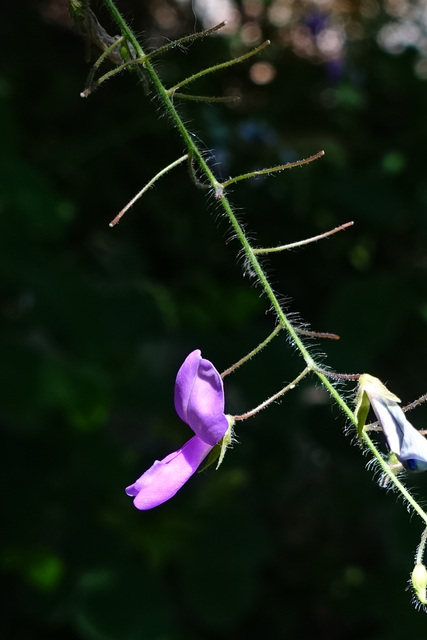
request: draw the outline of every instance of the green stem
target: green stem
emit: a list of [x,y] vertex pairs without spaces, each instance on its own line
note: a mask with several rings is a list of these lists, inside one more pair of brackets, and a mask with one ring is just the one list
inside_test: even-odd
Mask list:
[[[115,75],[128,68],[134,69],[136,64],[144,65],[147,60],[155,56],[161,55],[169,50],[207,36],[220,29],[228,23],[225,21],[213,27],[198,33],[190,35],[168,43],[143,56],[142,58],[135,59],[122,63],[102,76],[93,84],[94,75],[104,59],[109,56],[114,49],[124,40],[123,36],[107,48],[94,65],[87,81],[87,88],[82,92],[81,97],[86,97],[96,88],[101,84]],[[230,98],[209,98],[197,97],[193,98],[183,95],[179,96],[188,99],[197,99],[207,101],[231,101]]]
[[362,438],[374,456],[388,478],[395,486],[404,498],[411,506],[425,523],[427,526],[427,515],[423,509],[419,505],[410,493],[393,472],[385,459],[381,455],[364,429],[362,432]]
[[243,414],[239,415],[232,416],[235,421],[245,420],[256,415],[260,411],[264,409],[273,402],[278,399],[290,390],[294,389],[299,382],[311,371],[310,367],[306,367],[294,380],[283,388],[278,392],[269,398],[253,409]]
[[240,100],[240,96],[225,96],[221,97],[211,96],[203,96],[187,94],[176,92],[173,97],[185,100],[201,102],[212,103],[229,103],[236,102]]
[[[246,258],[258,280],[277,316],[279,325],[286,329],[288,334],[309,368],[313,370],[334,399],[346,414],[354,421],[353,413],[335,389],[328,378],[321,372],[317,370],[316,364],[303,342],[298,332],[283,310],[256,256],[252,247],[236,217],[228,200],[221,190],[221,184],[217,181],[179,115],[165,87],[149,61],[145,65],[146,72],[150,78],[171,119],[176,126],[183,140],[187,147],[189,156],[198,164],[201,171],[206,177],[207,181],[211,186],[214,193],[220,193],[218,200],[227,216],[236,235],[243,248]],[[113,0],[103,0],[112,14],[126,40],[132,44],[139,58],[145,55],[138,41],[115,6]]]
[[172,169],[177,166],[183,162],[188,158],[188,154],[185,154],[178,159],[171,163],[160,171],[136,194],[116,216],[109,224],[110,228],[111,227],[115,226],[130,207],[150,188],[154,185],[157,180],[168,172]]
[[288,244],[275,247],[267,248],[260,248],[254,249],[254,252],[258,254],[265,254],[269,253],[278,252],[306,245],[313,242],[323,239],[340,231],[345,229],[354,224],[354,222],[350,221],[339,226],[329,231],[307,239]]
[[424,551],[427,540],[427,528],[426,528],[423,533],[421,537],[416,556],[416,564],[421,564],[423,563],[423,559]]
[[[88,76],[86,83],[86,87],[84,91],[79,95],[82,97],[88,97],[93,90],[94,86],[98,86],[106,79],[104,76],[94,83],[94,78],[95,74],[104,60],[120,45],[122,44],[124,40],[123,36],[119,37],[102,53],[94,64]],[[113,72],[109,72],[109,73],[114,75]],[[117,70],[113,70],[114,72]]]
[[290,162],[272,167],[254,171],[231,178],[221,184],[224,190],[226,187],[239,181],[251,178],[262,175],[269,174],[282,171],[286,169],[294,168],[308,164],[317,159],[323,156],[326,153],[322,150],[306,159],[302,159],[294,162]]
[[153,52],[150,53],[149,56],[154,55],[160,55],[169,50],[173,48],[179,47],[185,44],[191,44],[198,39],[206,37],[219,30],[227,25],[227,21],[224,21],[213,27],[207,29],[181,38],[168,43],[158,48]]
[[[258,260],[252,247],[236,217],[227,198],[223,193],[221,185],[216,179],[206,162],[175,108],[170,96],[170,92],[165,89],[162,82],[149,61],[145,65],[145,70],[152,82],[156,91],[172,121],[178,130],[188,150],[188,154],[197,164],[211,186],[213,193],[218,194],[218,200],[229,219],[231,225],[244,251],[246,258],[257,278],[278,319],[279,325],[285,329],[307,365],[303,375],[312,370],[350,421],[357,427],[357,422],[353,412],[332,384],[326,373],[318,367],[298,334],[298,330],[292,323],[283,310]],[[362,437],[368,447],[389,479],[417,513],[427,525],[427,516],[412,496],[393,473],[365,431],[362,431]],[[104,0],[104,4],[107,6],[125,38],[134,48],[139,58],[145,56],[144,52],[135,36],[115,6],[113,0]],[[236,62],[236,60],[214,67],[204,72],[226,67]],[[251,52],[237,60],[245,59],[255,52]],[[197,77],[192,75],[191,81]],[[260,46],[256,51],[262,50]],[[183,85],[179,84],[176,88]]]
[[297,328],[298,333],[305,336],[315,338],[323,338],[337,340],[341,337],[340,336],[336,334],[328,332],[321,332],[309,330],[307,329]]
[[244,55],[213,66],[202,70],[199,72],[183,80],[167,90],[169,96],[173,96],[176,90],[206,75],[239,63],[257,54],[271,43],[267,40],[256,48]]

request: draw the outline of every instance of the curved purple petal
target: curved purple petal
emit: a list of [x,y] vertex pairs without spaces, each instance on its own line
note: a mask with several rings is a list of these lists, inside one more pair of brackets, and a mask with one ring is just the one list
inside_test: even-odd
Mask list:
[[135,497],[134,502],[135,507],[141,510],[146,510],[156,507],[174,496],[177,492],[195,472],[212,447],[194,435],[181,449],[170,454],[161,461],[157,461],[133,484],[126,488],[127,495]]
[[222,438],[229,426],[228,421],[224,414],[224,394],[223,383],[220,375],[211,362],[202,358],[200,350],[195,350],[188,356],[179,370],[176,379],[174,397],[176,410],[180,418],[189,425],[200,439],[212,446]]
[[197,349],[189,354],[181,366],[177,374],[175,383],[174,396],[175,409],[181,419],[188,424],[187,410],[194,384],[196,379],[200,361],[201,359],[201,351]]

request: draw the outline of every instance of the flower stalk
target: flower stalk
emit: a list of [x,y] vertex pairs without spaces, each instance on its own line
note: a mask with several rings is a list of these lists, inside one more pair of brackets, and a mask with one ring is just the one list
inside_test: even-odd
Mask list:
[[255,415],[259,412],[264,409],[269,405],[277,400],[289,391],[294,389],[297,385],[311,370],[308,366],[291,382],[284,387],[278,392],[263,402],[253,409],[240,415],[234,415],[233,417],[235,421],[245,420]]
[[244,61],[256,55],[269,45],[270,41],[268,40],[249,52],[238,57],[202,70],[195,74],[179,82],[166,91],[169,97],[173,97],[177,90],[209,74],[234,65]]
[[264,254],[278,252],[295,248],[306,245],[310,243],[316,242],[320,240],[330,236],[343,230],[353,225],[354,223],[352,220],[322,234],[317,235],[310,238],[280,246],[276,247],[266,248],[262,248],[254,249],[254,253],[259,254]]
[[232,373],[238,368],[257,354],[266,347],[269,342],[275,337],[276,337],[283,327],[281,325],[277,325],[270,335],[254,349],[234,364],[221,373],[221,377],[223,378]]
[[262,175],[270,175],[274,173],[278,173],[284,170],[299,167],[310,163],[324,156],[325,152],[322,150],[308,158],[271,167],[242,174],[227,180],[221,183],[222,190],[230,185],[240,181],[255,177]]
[[147,190],[151,188],[155,183],[158,179],[177,166],[189,158],[187,153],[165,167],[160,171],[135,195],[115,217],[109,224],[110,227],[114,227],[121,219],[123,216]]

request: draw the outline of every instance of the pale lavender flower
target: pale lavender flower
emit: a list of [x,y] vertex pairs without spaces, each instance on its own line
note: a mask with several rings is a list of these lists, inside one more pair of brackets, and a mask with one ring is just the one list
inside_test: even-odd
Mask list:
[[399,405],[400,399],[389,391],[380,380],[367,374],[363,374],[360,378],[359,383],[360,391],[366,394],[373,409],[386,438],[390,451],[394,453],[405,469],[412,471],[427,471],[427,440],[407,419],[403,411]]
[[212,363],[202,358],[200,350],[194,350],[186,359],[178,372],[175,384],[175,408],[180,418],[189,425],[196,434],[177,451],[170,454],[161,461],[156,460],[152,466],[133,484],[126,488],[126,493],[134,498],[134,504],[138,509],[145,510],[155,507],[173,497],[176,493],[195,472],[203,460],[217,443],[221,440],[229,427],[229,422],[224,413],[224,393],[222,379]]

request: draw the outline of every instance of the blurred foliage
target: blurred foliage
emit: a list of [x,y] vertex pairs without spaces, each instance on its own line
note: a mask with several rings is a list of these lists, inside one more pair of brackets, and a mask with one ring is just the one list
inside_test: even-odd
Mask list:
[[[214,203],[190,184],[184,165],[165,177],[112,230],[107,225],[120,208],[160,169],[183,153],[181,141],[131,74],[112,79],[85,101],[79,97],[89,70],[84,45],[71,28],[64,1],[21,0],[2,4],[3,63],[0,75],[0,211],[3,217],[0,238],[0,306],[2,469],[0,566],[3,584],[0,635],[7,640],[205,640],[287,636],[371,640],[422,635],[427,618],[412,608],[406,587],[421,526],[394,497],[376,486],[359,450],[343,434],[344,419],[312,380],[238,430],[239,444],[229,451],[220,471],[198,474],[172,501],[151,512],[137,512],[123,490],[156,459],[163,457],[188,438],[188,429],[173,412],[174,375],[188,352],[198,347],[221,371],[254,347],[272,328],[273,319],[236,258],[238,247]],[[273,2],[236,2],[236,25],[229,33],[194,44],[187,53],[173,50],[156,66],[168,84],[270,37],[272,45],[259,59],[200,81],[200,94],[240,93],[242,101],[234,106],[185,104],[180,108],[192,131],[202,140],[211,163],[224,176],[307,156],[323,148],[327,156],[311,166],[234,186],[232,200],[260,245],[297,241],[353,219],[355,227],[324,242],[268,259],[275,288],[291,299],[286,304],[317,330],[340,333],[341,341],[319,345],[335,370],[375,374],[408,403],[426,390],[427,329],[427,193],[425,170],[427,88],[419,46],[384,47],[384,28],[405,19],[406,2],[323,3],[323,14],[305,2],[286,3],[291,13],[283,25],[272,22]],[[264,353],[226,381],[228,412],[249,410],[294,377],[301,363],[281,336]],[[193,31],[196,19],[190,2],[123,0],[119,6],[149,47]],[[340,33],[339,48],[324,49],[326,29]],[[109,33],[115,32],[100,2],[92,7]],[[422,407],[412,414],[414,425],[421,427],[427,413]],[[418,496],[427,490],[426,478],[415,476]]]

